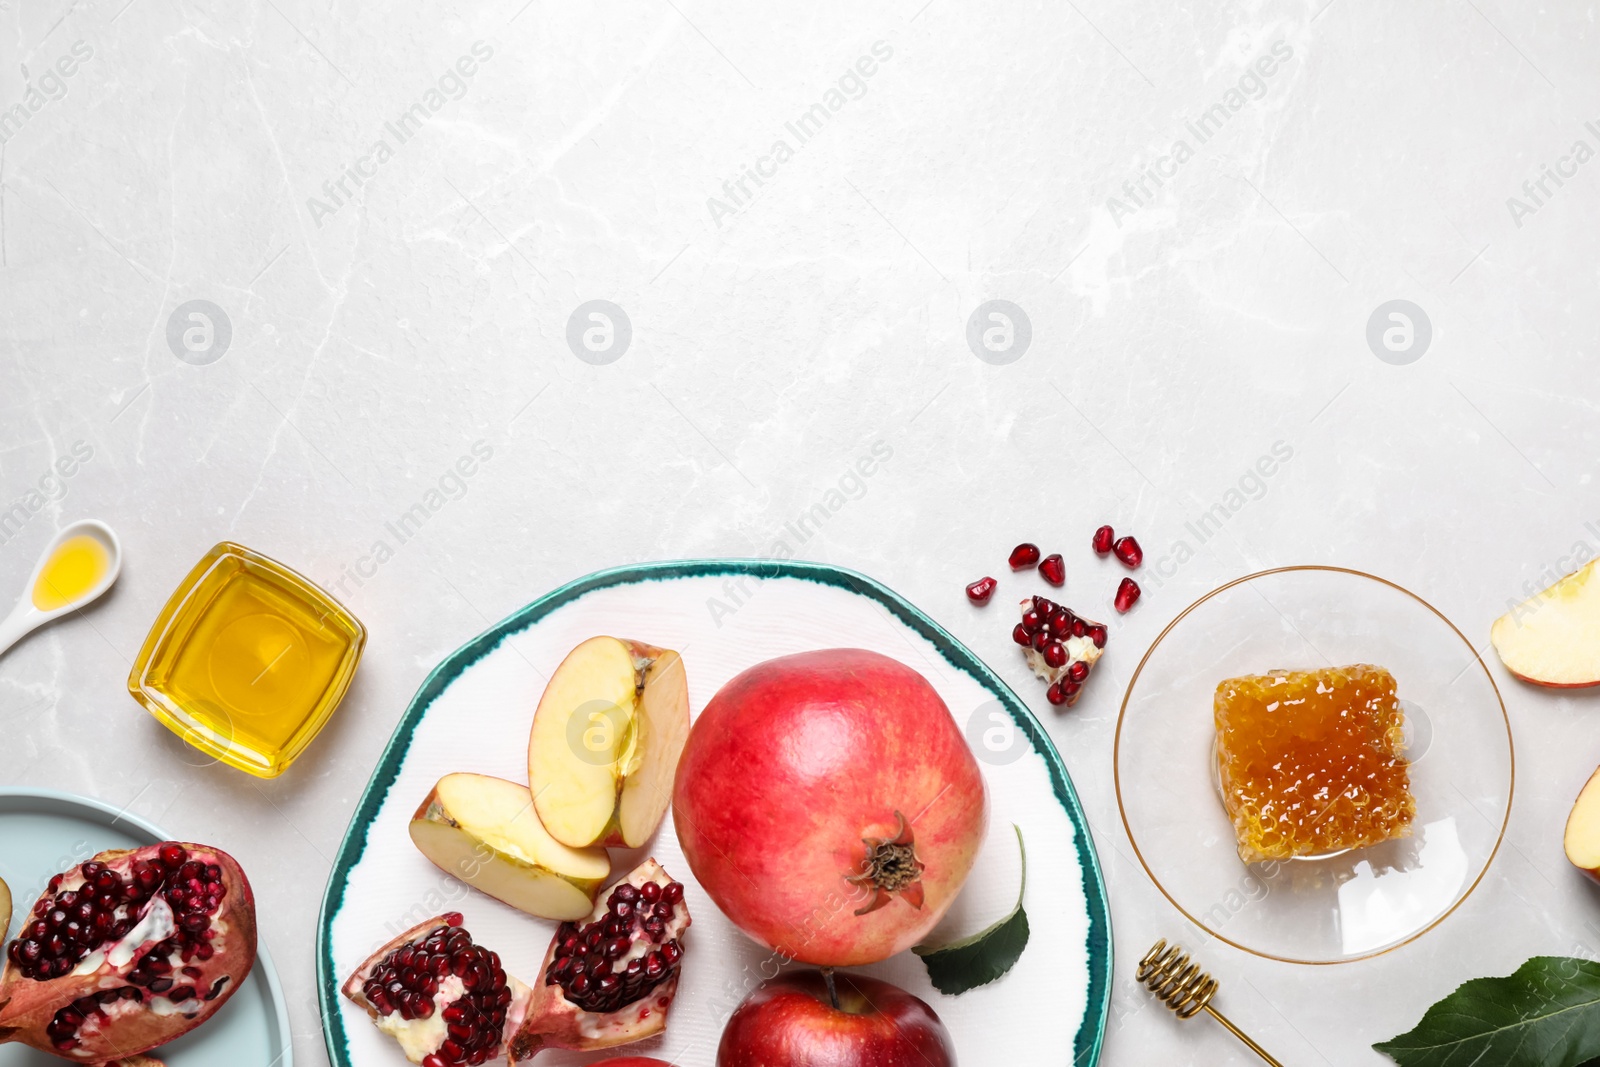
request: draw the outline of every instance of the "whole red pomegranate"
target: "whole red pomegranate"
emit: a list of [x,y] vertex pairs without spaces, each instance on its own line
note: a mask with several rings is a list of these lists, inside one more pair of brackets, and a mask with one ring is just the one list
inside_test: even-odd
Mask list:
[[884,655],[858,649],[831,649],[792,655],[760,663],[727,682],[695,721],[678,769],[674,798],[675,828],[695,877],[725,914],[753,939],[796,960],[821,966],[853,966],[885,959],[919,942],[945,914],[968,876],[987,826],[987,797],[979,767],[945,704],[921,674]]
[[75,868],[54,876],[24,921],[0,977],[0,1042],[14,1041],[85,1063],[158,1063],[139,1054],[170,1041],[205,1022],[232,996],[252,968],[257,950],[253,897],[246,877],[234,859],[216,848],[192,843],[166,842],[138,849],[104,851]]

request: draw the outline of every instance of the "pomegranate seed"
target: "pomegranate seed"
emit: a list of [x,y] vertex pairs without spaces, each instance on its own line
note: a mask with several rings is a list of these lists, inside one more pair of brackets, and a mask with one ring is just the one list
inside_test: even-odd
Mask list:
[[1020,623],[1014,627],[1012,634],[1013,641],[1017,644],[1023,646],[1029,646],[1031,639],[1031,635],[1024,625]]
[[1070,679],[1064,679],[1060,682],[1064,694],[1068,697],[1074,696],[1080,691],[1082,683],[1073,681]]
[[1031,543],[1022,543],[1014,548],[1009,557],[1009,565],[1014,570],[1021,570],[1033,565],[1039,561],[1041,555],[1040,550],[1037,546]]
[[1090,667],[1088,663],[1084,661],[1074,662],[1068,669],[1066,677],[1075,682],[1082,683],[1087,677],[1090,672]]
[[1141,594],[1140,587],[1130,578],[1124,578],[1119,585],[1114,602],[1116,610],[1120,613],[1126,613],[1137,601]]
[[1063,585],[1065,580],[1064,560],[1060,554],[1053,554],[1044,558],[1038,565],[1039,573],[1051,584],[1057,586]]
[[444,913],[443,918],[446,924],[452,927],[460,927],[464,921],[464,916],[458,912]]
[[1032,601],[1032,608],[1042,618],[1048,618],[1058,610],[1060,610],[1059,605],[1041,596],[1033,596]]
[[972,603],[982,605],[988,603],[998,585],[997,580],[986,576],[966,586],[966,595]]
[[1118,559],[1125,565],[1131,569],[1136,568],[1142,563],[1143,553],[1137,541],[1131,536],[1125,536],[1115,542],[1113,549]]
[[1039,628],[1043,620],[1041,615],[1035,611],[1025,611],[1021,617],[1021,625],[1031,633]]
[[1042,630],[1035,630],[1030,637],[1030,646],[1036,651],[1042,652],[1045,647],[1050,641],[1048,633]]
[[1105,555],[1112,551],[1114,535],[1113,528],[1109,525],[1103,525],[1096,530],[1093,536],[1092,543],[1093,550],[1099,555]]
[[1053,705],[1058,705],[1062,704],[1068,699],[1060,681],[1049,686],[1047,690],[1046,695],[1048,702]]
[[1052,635],[1059,637],[1069,634],[1073,627],[1073,617],[1070,612],[1063,610],[1057,610],[1049,616],[1048,627]]
[[1064,646],[1058,642],[1052,642],[1046,646],[1043,652],[1043,657],[1047,665],[1053,668],[1059,668],[1067,662],[1068,655]]
[[1088,628],[1088,635],[1093,641],[1097,648],[1104,648],[1106,644],[1108,636],[1107,628],[1104,625],[1096,624]]

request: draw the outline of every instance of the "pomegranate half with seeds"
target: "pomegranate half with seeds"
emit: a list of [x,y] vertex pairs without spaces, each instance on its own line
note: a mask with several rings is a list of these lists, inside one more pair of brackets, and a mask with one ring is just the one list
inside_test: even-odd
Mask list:
[[204,1023],[231,997],[253,967],[257,948],[253,896],[245,875],[234,859],[218,849],[192,843],[166,842],[138,849],[106,851],[65,872],[53,876],[8,949],[5,970],[0,976],[0,1042],[15,1041],[83,1063],[159,1064],[158,1060],[137,1055],[170,1041]]
[[481,1064],[498,1055],[506,1041],[523,1020],[531,991],[504,970],[498,955],[476,944],[462,925],[464,916],[452,911],[407,930],[371,955],[344,983],[342,994],[366,1010],[378,1028],[396,1038],[410,1061],[429,1067],[453,1067],[460,1064]]
[[757,942],[799,961],[825,967],[862,965],[888,958],[922,940],[955,901],[973,865],[987,825],[987,796],[981,771],[950,711],[931,684],[916,671],[887,656],[861,649],[827,649],[782,657],[753,666],[723,685],[695,722],[678,768],[674,799],[674,825],[696,879],[731,921]]
[[596,1050],[631,1043],[654,1035],[665,1029],[668,1010],[675,995],[684,954],[683,935],[691,923],[682,884],[673,880],[655,860],[648,860],[608,892],[584,923],[562,923],[547,952],[525,1021],[510,1042],[511,1059],[520,1061],[544,1049]]

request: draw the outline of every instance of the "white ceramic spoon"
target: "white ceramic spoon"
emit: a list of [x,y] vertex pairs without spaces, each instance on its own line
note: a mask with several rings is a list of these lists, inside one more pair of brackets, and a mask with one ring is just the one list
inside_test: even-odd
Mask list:
[[[32,572],[16,607],[0,625],[0,655],[33,630],[65,614],[83,607],[105,593],[119,577],[122,561],[120,541],[109,526],[96,520],[81,520],[60,531],[45,550]],[[107,560],[99,580],[69,602],[47,609],[41,609],[36,602],[36,592],[45,569],[60,548],[68,541],[79,536],[89,537],[99,542],[106,552]]]

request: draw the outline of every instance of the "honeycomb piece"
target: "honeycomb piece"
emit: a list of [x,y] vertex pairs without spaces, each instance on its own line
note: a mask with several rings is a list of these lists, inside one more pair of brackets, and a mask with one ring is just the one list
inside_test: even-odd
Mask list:
[[1368,663],[1311,671],[1276,671],[1226,679],[1217,686],[1214,702],[1220,776],[1226,809],[1234,825],[1239,856],[1246,863],[1281,860],[1369,846],[1408,833],[1416,812],[1402,740],[1403,717],[1394,677],[1386,670]]

